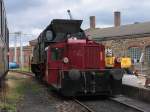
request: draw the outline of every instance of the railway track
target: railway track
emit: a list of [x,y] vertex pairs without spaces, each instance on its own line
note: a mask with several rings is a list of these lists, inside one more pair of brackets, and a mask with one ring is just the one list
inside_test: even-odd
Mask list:
[[96,112],[93,110],[83,103],[76,99],[73,99],[74,103],[75,102],[84,108],[89,112]]
[[121,96],[117,96],[113,97],[103,100],[92,100],[92,101],[90,100],[86,101],[75,99],[73,100],[77,103],[83,107],[88,111],[86,112],[150,112],[149,104],[128,98],[122,95]]
[[149,107],[150,105],[146,103],[132,99],[129,98],[122,95],[120,95],[113,98],[110,98],[110,100],[115,101],[113,102],[119,103],[128,107],[133,108],[133,109],[138,111],[141,112],[150,112],[150,108]]
[[[86,99],[86,100],[77,99],[73,99],[73,103],[74,102],[79,105],[83,108],[85,108],[86,112],[150,112],[149,104],[128,98],[122,95],[118,95],[118,96],[113,97],[103,100],[105,99],[90,100]],[[14,70],[9,70],[12,72],[19,73],[29,76],[33,77],[34,75],[30,72],[25,72]]]

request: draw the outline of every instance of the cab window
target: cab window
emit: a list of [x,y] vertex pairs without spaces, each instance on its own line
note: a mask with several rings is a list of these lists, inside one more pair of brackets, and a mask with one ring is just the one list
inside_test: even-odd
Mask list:
[[55,61],[58,60],[62,60],[63,56],[63,53],[64,49],[62,48],[51,48],[51,60]]

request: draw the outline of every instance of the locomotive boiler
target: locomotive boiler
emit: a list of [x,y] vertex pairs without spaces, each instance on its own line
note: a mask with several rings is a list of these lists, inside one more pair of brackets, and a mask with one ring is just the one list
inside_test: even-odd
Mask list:
[[51,23],[38,37],[38,42],[34,49],[31,68],[37,79],[44,81],[49,85],[59,92],[65,96],[69,96],[100,95],[110,95],[115,94],[119,92],[122,84],[122,78],[123,76],[122,69],[118,66],[108,69],[105,65],[105,46],[94,41],[88,39],[85,34],[81,27],[82,20],[74,20],[54,19]]

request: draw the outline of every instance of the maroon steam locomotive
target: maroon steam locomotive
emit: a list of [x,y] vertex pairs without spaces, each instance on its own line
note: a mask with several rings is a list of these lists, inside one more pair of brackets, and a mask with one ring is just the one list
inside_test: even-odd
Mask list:
[[119,91],[121,87],[122,83],[122,75],[123,77],[122,70],[118,67],[109,69],[105,67],[105,47],[101,44],[99,44],[93,41],[88,39],[85,35],[84,31],[80,28],[82,21],[80,20],[72,20],[55,19],[51,23],[38,37],[38,42],[34,49],[31,68],[36,77],[41,80],[45,82],[53,87],[65,96],[70,96],[93,95],[110,95],[121,91]]

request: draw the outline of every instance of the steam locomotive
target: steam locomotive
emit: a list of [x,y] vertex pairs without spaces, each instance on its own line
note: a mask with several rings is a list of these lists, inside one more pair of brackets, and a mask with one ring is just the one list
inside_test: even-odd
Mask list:
[[115,67],[111,68],[107,68],[105,65],[105,46],[94,41],[88,39],[84,32],[81,28],[82,20],[72,20],[58,19],[54,19],[48,27],[38,36],[38,41],[34,49],[33,54],[31,69],[34,74],[35,74],[36,78],[45,82],[63,95],[66,96],[73,96],[96,95],[110,95],[114,94],[119,93],[121,88],[123,75],[122,70],[120,67],[120,63],[116,61]]
[[6,74],[8,70],[8,58],[9,42],[9,31],[7,25],[7,21],[5,9],[3,0],[0,0],[0,85],[1,87],[1,82],[4,77]]

